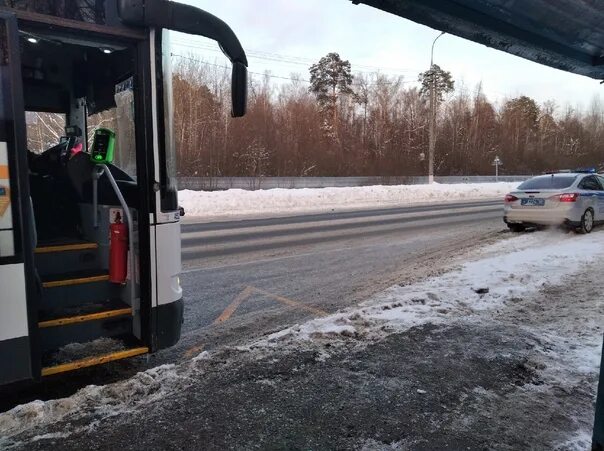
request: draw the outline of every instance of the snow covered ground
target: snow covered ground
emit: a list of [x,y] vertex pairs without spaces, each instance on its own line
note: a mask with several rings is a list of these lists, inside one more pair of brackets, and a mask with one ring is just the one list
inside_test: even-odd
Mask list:
[[[600,258],[604,250],[604,231],[584,236],[553,231],[522,235],[490,245],[450,272],[412,285],[402,286],[396,285],[361,305],[361,309],[355,309],[311,321],[279,332],[270,337],[268,341],[292,337],[298,340],[308,340],[326,335],[339,334],[353,334],[382,333],[385,325],[389,331],[401,331],[420,324],[431,323],[435,324],[451,321],[454,317],[473,318],[535,294],[548,285],[555,285],[565,278],[581,272],[592,262]],[[593,368],[595,360],[591,359],[589,367]],[[601,337],[596,334],[595,338],[598,343]]]
[[[468,437],[488,435],[492,426],[493,440],[508,440],[498,449],[517,449],[533,439],[544,449],[587,449],[589,445],[595,384],[601,349],[604,283],[601,279],[604,231],[582,236],[551,231],[519,235],[457,258],[449,272],[405,286],[394,286],[357,307],[288,328],[243,347],[205,352],[185,364],[163,366],[139,374],[129,380],[102,387],[86,387],[70,398],[25,404],[0,415],[0,446],[30,447],[34,443],[48,445],[77,433],[80,447],[98,433],[98,429],[110,424],[113,431],[139,421],[157,401],[170,412],[170,402],[176,405],[188,396],[213,397],[212,391],[203,391],[196,386],[211,377],[211,365],[218,366],[221,375],[233,374],[264,359],[280,369],[278,374],[245,375],[244,381],[258,379],[261,400],[270,401],[265,392],[274,389],[276,394],[293,389],[280,387],[313,368],[308,362],[295,365],[294,372],[285,376],[280,363],[288,353],[290,359],[311,349],[319,355],[318,362],[335,360],[340,349],[346,349],[346,360],[333,366],[348,364],[352,354],[414,331],[431,334],[423,329],[429,326],[446,338],[446,330],[468,335],[463,339],[458,335],[448,342],[440,337],[436,349],[446,357],[431,361],[431,354],[412,353],[420,363],[430,361],[431,371],[438,373],[437,365],[449,365],[465,357],[469,366],[482,358],[486,363],[481,368],[487,373],[497,366],[513,369],[516,379],[506,382],[507,373],[498,373],[471,387],[453,388],[454,399],[440,394],[450,382],[439,379],[431,385],[429,375],[417,377],[424,384],[405,388],[410,376],[403,371],[384,382],[390,391],[395,383],[410,396],[421,396],[418,417],[433,416],[419,425],[446,419],[448,423],[434,426],[440,435],[448,431]],[[210,402],[211,407],[229,402],[228,396],[254,397],[243,383],[230,386],[227,398]],[[370,355],[386,365],[398,353],[409,352],[412,341],[381,356],[372,350]],[[367,435],[366,449],[408,449],[405,444],[389,448]],[[457,371],[446,377],[461,383],[478,375],[474,368],[470,374]],[[294,396],[303,396],[305,383],[299,383],[291,395],[292,402],[282,408],[295,409]],[[372,379],[357,386],[377,390],[383,386]],[[341,385],[353,374],[376,378],[373,372],[350,373],[349,369]],[[489,387],[501,379],[506,387]],[[436,397],[435,404],[427,403],[431,396]],[[423,346],[436,342],[431,337]],[[185,408],[188,418],[196,418]],[[235,416],[228,421],[238,424]]]
[[338,210],[400,206],[419,203],[444,202],[499,198],[517,187],[518,183],[502,183],[449,184],[379,186],[305,189],[276,189],[249,191],[237,189],[213,192],[185,190],[179,192],[179,201],[186,211],[186,217],[195,216],[209,219],[251,215],[284,214],[311,212],[322,212]]

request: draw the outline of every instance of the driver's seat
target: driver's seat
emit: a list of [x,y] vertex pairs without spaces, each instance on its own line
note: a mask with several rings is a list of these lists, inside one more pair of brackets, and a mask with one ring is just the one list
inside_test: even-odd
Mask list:
[[37,157],[32,166],[41,172],[35,173],[30,173],[30,188],[35,218],[35,224],[39,242],[60,241],[66,239],[80,239],[80,217],[77,193],[74,189],[64,168],[52,168],[40,167],[43,162],[53,164],[47,159],[41,162],[37,160],[43,157]]

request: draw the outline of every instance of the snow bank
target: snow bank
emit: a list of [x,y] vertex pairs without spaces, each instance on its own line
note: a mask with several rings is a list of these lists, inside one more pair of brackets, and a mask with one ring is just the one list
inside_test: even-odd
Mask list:
[[[0,415],[0,450],[19,443],[13,438],[24,432],[46,427],[66,418],[75,419],[85,414],[97,419],[112,417],[164,398],[170,393],[182,389],[188,385],[194,367],[186,366],[180,368],[173,364],[156,367],[140,373],[125,381],[103,386],[90,385],[80,390],[72,396],[66,398],[47,401],[35,401],[18,406]],[[93,421],[86,425],[81,425],[69,431],[55,432],[33,437],[34,441],[50,437],[66,437],[77,431],[95,427],[96,422]]]
[[[461,264],[456,270],[407,286],[394,286],[356,308],[351,309],[286,329],[267,337],[268,343],[274,344],[289,340],[315,340],[322,337],[331,338],[335,335],[373,337],[407,329],[425,323],[440,324],[459,318],[469,319],[489,310],[499,308],[508,303],[513,303],[535,294],[548,285],[558,285],[564,278],[580,273],[593,261],[600,258],[604,250],[604,231],[584,236],[578,236],[572,233],[564,234],[557,231],[543,233],[525,234],[493,244],[480,251],[475,260]],[[598,362],[597,352],[587,361]]]
[[179,202],[185,209],[187,216],[199,216],[207,218],[260,214],[282,214],[315,211],[329,211],[335,209],[349,209],[403,205],[415,203],[444,202],[451,201],[499,198],[517,187],[518,183],[502,183],[407,185],[330,188],[292,189],[276,189],[249,191],[237,189],[213,192],[184,190],[179,192]]

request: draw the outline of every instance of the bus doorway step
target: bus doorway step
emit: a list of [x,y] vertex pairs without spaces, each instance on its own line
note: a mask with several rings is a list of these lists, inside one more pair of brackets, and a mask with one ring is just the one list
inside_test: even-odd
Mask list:
[[87,343],[75,343],[67,345],[59,349],[52,353],[48,353],[43,360],[44,364],[41,373],[42,377],[74,371],[81,369],[99,365],[149,353],[149,348],[140,344],[137,340],[130,336],[119,340],[115,339],[103,338]]

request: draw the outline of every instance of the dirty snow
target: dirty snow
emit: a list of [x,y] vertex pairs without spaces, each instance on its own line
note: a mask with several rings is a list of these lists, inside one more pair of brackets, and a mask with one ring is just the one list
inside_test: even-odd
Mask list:
[[[140,406],[161,399],[167,394],[186,386],[190,373],[172,364],[159,366],[138,374],[125,381],[104,386],[89,385],[70,397],[47,401],[34,401],[14,408],[7,412],[0,415],[0,450],[13,444],[7,439],[23,432],[50,425],[63,419],[85,414],[93,417],[104,418],[112,417]],[[44,440],[45,433],[34,437],[30,440]],[[94,428],[94,421],[78,429]],[[76,430],[62,432],[62,437],[66,437]]]
[[52,364],[58,364],[100,355],[121,351],[125,349],[125,344],[121,341],[116,339],[105,337],[101,337],[101,338],[91,341],[83,343],[70,343],[58,349],[52,357]]
[[[521,396],[538,396],[553,387],[563,389],[569,378],[581,381],[593,376],[599,363],[602,332],[598,323],[601,312],[594,310],[596,303],[590,301],[591,311],[577,311],[568,301],[568,291],[564,291],[566,281],[584,278],[593,277],[585,269],[600,259],[604,249],[604,231],[582,236],[554,232],[521,235],[498,242],[470,255],[460,256],[456,265],[448,273],[405,286],[395,286],[356,307],[280,331],[236,351],[269,355],[273,351],[294,350],[306,346],[316,346],[326,360],[334,347],[321,347],[323,343],[336,344],[354,338],[360,343],[377,342],[390,334],[402,332],[422,324],[451,324],[457,322],[488,324],[498,316],[539,336],[545,350],[540,361],[535,363],[535,371],[539,372],[544,384],[523,389]],[[196,358],[181,365],[165,365],[140,373],[125,381],[103,386],[88,386],[69,398],[28,403],[0,415],[0,448],[22,440],[42,440],[55,432],[46,429],[58,421],[71,424],[70,429],[61,430],[60,437],[82,430],[92,431],[98,422],[126,412],[140,411],[153,402],[183,390],[196,378],[203,378],[203,366],[212,360],[218,351],[205,351]],[[566,449],[580,449],[589,440],[586,427],[567,439]],[[558,302],[545,316],[539,304]],[[535,304],[530,312],[518,307],[528,305],[528,298]],[[573,311],[584,316],[573,323]],[[490,393],[477,393],[489,402]],[[418,388],[416,392],[425,396],[425,388]],[[543,297],[547,289],[552,292],[551,297]],[[560,299],[554,300],[556,290],[560,291]]]
[[387,328],[388,332],[405,330],[418,325],[428,323],[438,324],[462,317],[467,319],[484,311],[500,308],[505,304],[535,294],[546,286],[558,284],[562,278],[582,271],[585,265],[601,256],[604,251],[604,231],[584,236],[579,236],[553,231],[520,236],[495,243],[479,251],[474,260],[459,264],[457,268],[445,274],[406,286],[394,286],[362,304],[360,309],[356,308],[307,322],[276,333],[267,338],[268,343],[287,339],[308,340],[340,334],[351,336],[361,334],[372,335]]
[[183,190],[179,192],[179,202],[184,207],[187,217],[191,216],[209,218],[227,218],[235,216],[313,212],[366,208],[377,208],[387,206],[401,206],[418,203],[441,202],[501,198],[507,193],[517,187],[519,183],[499,183],[408,185],[298,189],[276,189],[249,191],[238,189],[215,192]]

